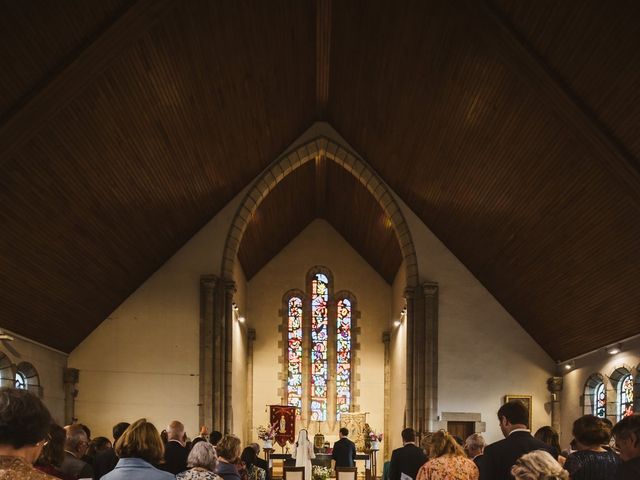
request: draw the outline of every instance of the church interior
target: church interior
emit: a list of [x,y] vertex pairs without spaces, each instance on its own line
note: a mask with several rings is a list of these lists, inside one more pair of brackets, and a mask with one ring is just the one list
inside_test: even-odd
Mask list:
[[372,431],[383,434],[377,462],[387,461],[406,426],[422,434],[444,428],[463,437],[477,431],[491,443],[502,437],[495,411],[510,398],[521,398],[530,408],[530,429],[553,425],[566,447],[574,419],[588,412],[615,422],[632,411],[640,396],[640,8],[637,2],[474,0],[432,0],[415,2],[304,0],[250,1],[103,0],[2,2],[0,56],[0,365],[1,383],[37,392],[61,426],[77,421],[110,438],[113,424],[145,417],[160,429],[178,419],[192,437],[203,427],[237,435],[244,444],[258,441],[258,427],[271,424],[270,406],[294,406],[296,427],[335,442],[343,419],[362,413]]

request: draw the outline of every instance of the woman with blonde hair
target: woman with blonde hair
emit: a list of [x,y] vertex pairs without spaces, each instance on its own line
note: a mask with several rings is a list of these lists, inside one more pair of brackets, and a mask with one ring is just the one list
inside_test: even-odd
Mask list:
[[175,476],[170,473],[159,470],[154,466],[160,463],[164,455],[164,446],[159,433],[154,425],[143,418],[138,420],[129,426],[116,442],[115,452],[119,460],[114,470],[103,476],[101,480],[164,480],[175,479]]
[[241,452],[241,441],[237,436],[230,434],[226,434],[219,442],[216,447],[218,462],[216,470],[216,473],[225,480],[240,480],[241,478],[237,468],[235,464],[239,459]]
[[416,480],[478,480],[479,476],[479,470],[473,461],[468,459],[463,449],[448,432],[442,430],[432,434],[429,455],[430,460],[422,466],[418,473]]
[[540,450],[536,450],[520,457],[512,468],[510,473],[518,480],[569,480],[569,473],[554,459],[550,453]]

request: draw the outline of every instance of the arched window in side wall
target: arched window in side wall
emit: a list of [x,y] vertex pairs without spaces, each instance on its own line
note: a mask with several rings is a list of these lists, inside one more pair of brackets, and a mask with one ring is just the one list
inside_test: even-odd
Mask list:
[[618,382],[617,394],[618,398],[618,420],[631,415],[634,413],[633,376],[629,373],[621,378]]
[[17,366],[15,378],[15,388],[22,388],[30,391],[41,397],[42,395],[42,390],[40,385],[39,376],[34,366],[27,362],[22,362]]
[[603,382],[599,382],[594,390],[592,402],[593,406],[593,410],[592,414],[597,417],[602,418],[606,418],[606,391],[605,386]]
[[587,380],[584,388],[583,403],[583,415],[591,414],[601,418],[605,418],[607,414],[607,391],[605,383],[605,379],[603,375],[597,373],[591,375]]
[[4,353],[0,352],[0,387],[15,387],[15,376],[13,367],[11,362],[7,356]]

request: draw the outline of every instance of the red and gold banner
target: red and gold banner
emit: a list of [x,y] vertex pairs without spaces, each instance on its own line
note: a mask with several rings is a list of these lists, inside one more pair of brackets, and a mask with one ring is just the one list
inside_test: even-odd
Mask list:
[[293,443],[295,440],[295,427],[296,407],[292,406],[274,405],[270,405],[270,424],[275,426],[276,433],[275,440],[281,447],[284,447],[287,442]]

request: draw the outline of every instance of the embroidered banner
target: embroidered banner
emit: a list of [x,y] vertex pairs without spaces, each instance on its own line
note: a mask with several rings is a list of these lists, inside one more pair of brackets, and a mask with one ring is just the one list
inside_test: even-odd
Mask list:
[[349,438],[356,444],[356,450],[360,452],[365,451],[366,445],[365,446],[366,437],[366,413],[347,413],[345,412],[341,414],[340,423],[340,427],[346,427],[349,431]]
[[295,442],[295,425],[296,407],[292,406],[274,405],[270,405],[270,424],[275,426],[276,433],[275,440],[282,448],[288,442],[292,443]]

